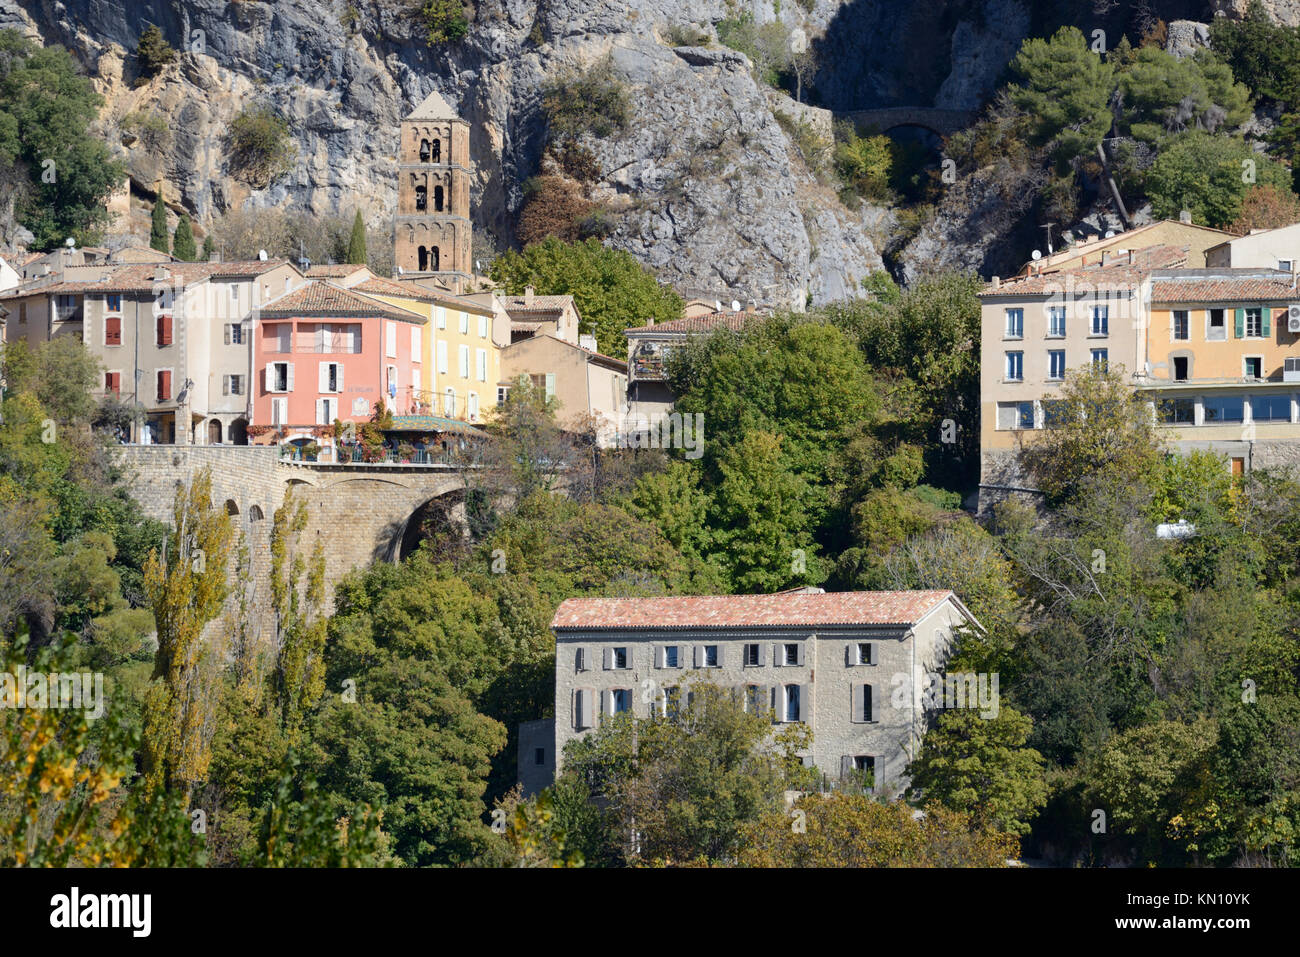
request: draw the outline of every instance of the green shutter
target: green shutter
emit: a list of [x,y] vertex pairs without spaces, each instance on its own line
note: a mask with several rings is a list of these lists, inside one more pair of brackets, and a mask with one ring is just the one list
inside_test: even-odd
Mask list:
[[1261,307],[1262,336],[1266,339],[1271,338],[1271,330],[1270,309],[1266,306]]
[[1235,311],[1235,338],[1240,339],[1244,338],[1245,334],[1244,325],[1244,318],[1245,312],[1244,308],[1237,308]]

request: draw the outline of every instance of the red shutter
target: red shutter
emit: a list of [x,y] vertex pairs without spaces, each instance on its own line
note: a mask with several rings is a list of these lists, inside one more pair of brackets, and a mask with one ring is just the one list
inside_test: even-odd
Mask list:
[[120,381],[121,373],[111,372],[105,374],[105,391],[116,394],[120,393]]
[[171,380],[172,374],[170,370],[162,370],[157,373],[158,389],[157,397],[159,401],[168,401],[171,397]]
[[168,314],[158,316],[157,327],[157,343],[160,347],[172,344],[172,316]]
[[106,317],[105,338],[105,345],[121,345],[121,328],[122,320],[120,316]]

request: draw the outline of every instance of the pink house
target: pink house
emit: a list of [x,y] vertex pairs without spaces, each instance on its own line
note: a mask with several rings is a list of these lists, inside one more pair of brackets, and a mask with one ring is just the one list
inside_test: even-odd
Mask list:
[[427,318],[324,280],[314,280],[269,302],[258,314],[254,361],[253,432],[258,443],[333,446],[332,427],[335,420],[361,422],[370,420],[377,402],[383,401],[397,415],[414,411],[406,407],[432,377],[422,369]]

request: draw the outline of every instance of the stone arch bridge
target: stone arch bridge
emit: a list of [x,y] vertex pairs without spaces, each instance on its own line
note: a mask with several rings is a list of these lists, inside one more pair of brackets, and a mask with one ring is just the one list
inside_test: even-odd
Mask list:
[[328,607],[332,608],[334,585],[351,570],[378,560],[396,561],[409,550],[425,509],[436,502],[463,516],[464,479],[456,467],[441,465],[343,464],[290,462],[280,458],[278,449],[267,446],[152,446],[124,446],[117,450],[125,486],[148,516],[170,524],[176,490],[206,468],[211,468],[213,505],[226,508],[246,536],[256,582],[266,583],[269,574],[271,521],[290,487],[308,505],[308,524],[299,541],[306,551],[321,541],[325,562]]
[[883,133],[904,126],[922,127],[940,136],[947,136],[966,128],[975,120],[976,115],[973,111],[916,106],[905,106],[863,110],[836,112],[836,118],[850,121],[861,129],[875,127]]

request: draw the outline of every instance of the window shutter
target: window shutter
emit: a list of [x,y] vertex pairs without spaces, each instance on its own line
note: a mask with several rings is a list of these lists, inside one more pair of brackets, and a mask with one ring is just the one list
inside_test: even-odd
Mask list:
[[1244,338],[1244,320],[1245,312],[1244,308],[1235,308],[1235,337],[1239,339]]
[[170,345],[173,340],[173,317],[169,314],[163,316],[163,332],[164,338],[163,345]]
[[274,362],[267,365],[264,371],[264,385],[265,391],[269,393],[274,391]]
[[320,399],[315,400],[316,412],[315,420],[317,424],[322,424],[325,420],[325,401]]
[[584,727],[591,727],[595,725],[595,691],[589,687],[583,690],[583,715]]
[[105,341],[106,345],[121,345],[121,323],[122,321],[120,317],[110,317],[106,319]]
[[1271,338],[1271,320],[1270,309],[1266,306],[1261,306],[1261,330],[1264,338]]
[[845,663],[846,667],[850,667],[856,664],[856,643],[850,643],[845,646]]
[[799,721],[811,724],[813,712],[813,684],[800,685],[800,700]]
[[851,722],[857,723],[863,722],[865,713],[864,706],[864,698],[863,694],[864,688],[862,684],[855,682],[851,687]]
[[581,671],[585,670],[585,649],[580,647],[575,650],[575,671]]
[[583,717],[582,713],[583,703],[583,691],[580,689],[574,689],[572,696],[572,706],[573,710],[572,719],[573,725],[575,729],[581,729],[583,726]]
[[842,779],[848,778],[854,769],[854,759],[852,755],[844,755],[841,757],[840,774]]
[[231,375],[223,375],[223,395],[230,395]]
[[657,646],[655,650],[655,664],[656,668],[665,668],[665,648],[662,646]]
[[553,398],[555,391],[556,378],[554,373],[545,373],[545,394],[547,399]]
[[158,372],[158,385],[157,396],[158,400],[169,400],[171,396],[171,370],[163,370]]
[[335,391],[341,395],[344,391],[344,365],[340,363],[336,365],[335,377],[336,381],[335,383],[336,387]]
[[783,649],[779,643],[771,643],[772,664],[775,668],[783,665]]
[[782,700],[781,696],[782,690],[780,685],[770,686],[770,711],[773,723],[778,723],[782,718],[781,712]]
[[224,344],[231,344],[231,328],[230,324],[224,324]]
[[874,722],[881,720],[881,702],[878,700],[880,696],[874,695],[874,686],[868,685],[865,688],[867,712],[870,716],[870,720]]
[[694,648],[694,655],[693,660],[695,668],[700,668],[703,663],[703,645],[696,645]]
[[600,695],[601,702],[600,711],[602,717],[608,716],[612,714],[612,696],[610,690],[601,690]]
[[328,384],[329,363],[325,362],[320,362],[318,370],[318,392],[324,393],[329,391]]
[[716,647],[716,663],[719,668],[723,667],[725,663],[725,653],[726,645],[719,643]]
[[805,652],[806,642],[799,642],[797,648],[797,653],[796,662],[798,666],[804,666],[805,662]]
[[294,363],[287,363],[287,374],[286,391],[292,392],[294,389]]
[[758,665],[763,668],[767,663],[767,644],[760,642],[758,645]]
[[603,648],[603,669],[608,670],[612,669],[613,657],[613,651],[611,647],[607,646]]

